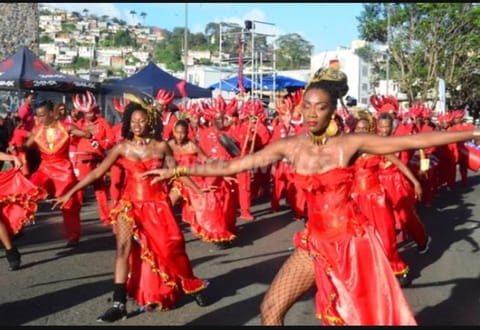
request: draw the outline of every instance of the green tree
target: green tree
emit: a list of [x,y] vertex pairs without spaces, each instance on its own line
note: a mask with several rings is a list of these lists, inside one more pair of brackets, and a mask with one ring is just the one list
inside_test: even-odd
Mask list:
[[54,40],[48,35],[41,35],[39,39],[39,43],[43,43],[45,44],[54,42]]
[[114,34],[113,39],[113,46],[115,47],[128,46],[126,47],[131,46],[135,47],[137,46],[135,38],[132,36],[128,30],[119,30]]
[[474,68],[479,68],[480,60],[478,49],[480,42],[480,7],[471,3],[377,3],[364,5],[363,11],[358,19],[360,36],[367,41],[383,44],[387,44],[388,30],[388,12],[390,17],[390,34],[389,51],[392,59],[390,63],[391,71],[391,78],[398,82],[401,90],[407,94],[411,103],[417,100],[426,100],[430,90],[434,92],[433,102],[437,102],[438,96],[434,94],[437,90],[438,77],[445,80],[448,92],[453,99],[461,99],[464,103],[479,96],[479,77]]
[[64,32],[72,32],[76,30],[76,28],[75,24],[67,22],[65,23],[61,23],[61,31]]
[[310,62],[313,45],[309,42],[305,40],[297,33],[293,33],[280,36],[275,43],[277,47],[276,53],[277,55],[277,70],[289,70],[310,68]]

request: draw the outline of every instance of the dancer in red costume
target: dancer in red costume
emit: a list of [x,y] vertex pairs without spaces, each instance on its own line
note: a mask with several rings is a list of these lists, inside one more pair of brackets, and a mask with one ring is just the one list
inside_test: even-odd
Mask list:
[[[285,195],[287,205],[294,211],[294,219],[298,220],[305,217],[306,203],[306,198],[304,192],[296,186],[294,175],[293,166],[291,162],[286,158],[275,163],[272,171],[273,185],[273,191],[271,199],[271,207],[273,212],[279,211],[281,198]],[[279,139],[285,138],[299,134],[305,129],[300,125],[292,125],[292,118],[294,110],[294,106],[291,98],[287,96],[282,99],[282,101],[277,100],[275,108],[278,114],[279,121],[274,127],[271,138],[271,143]]]
[[[252,103],[249,117],[250,121],[253,121],[256,126],[256,131],[252,132],[252,138],[253,150],[257,151],[263,148],[270,142],[271,134],[267,126],[267,120],[268,114],[261,99],[256,99],[251,101]],[[270,190],[272,176],[271,175],[271,165],[264,168],[259,168],[252,171],[253,175],[253,178],[251,190],[252,199],[258,198],[269,197],[271,196],[271,188]],[[254,134],[257,136],[253,139]]]
[[[239,121],[235,128],[228,130],[232,137],[238,142],[241,149],[240,157],[247,154],[254,152],[264,147],[270,141],[270,134],[265,124],[266,118],[266,114],[263,108],[262,100],[257,99],[245,101],[240,108],[239,113]],[[240,218],[251,221],[255,219],[251,212],[251,204],[253,198],[258,197],[259,185],[263,184],[268,191],[269,180],[265,180],[262,175],[262,171],[269,174],[268,167],[244,172],[237,174],[238,186],[238,193],[240,212]],[[226,106],[227,113],[230,104]]]
[[[109,172],[110,176],[110,182],[109,189],[111,205],[113,206],[116,205],[120,198],[121,194],[121,189],[123,185],[125,174],[124,170],[121,164],[116,162],[111,167]],[[114,142],[113,145],[120,143],[123,139],[122,132],[123,121],[122,120],[114,126],[112,126],[112,130]],[[129,101],[124,99],[123,95],[118,101],[115,97],[112,102],[114,108],[122,118],[125,108]]]
[[178,119],[174,112],[169,109],[169,107],[175,96],[175,92],[161,89],[157,92],[156,99],[156,108],[160,114],[159,120],[161,120],[163,125],[163,134],[162,136],[165,141],[167,141],[173,138],[173,128],[175,123]]
[[[41,162],[39,167],[29,178],[34,185],[44,188],[52,197],[57,197],[63,194],[76,184],[77,180],[73,171],[73,167],[68,154],[71,135],[84,138],[88,138],[92,136],[90,132],[82,130],[72,124],[68,124],[55,119],[53,103],[48,100],[37,105],[35,110],[36,116],[38,122],[33,129],[29,138],[22,148],[24,150],[27,148],[37,147],[41,156]],[[67,247],[77,246],[81,235],[80,216],[82,201],[79,194],[75,194],[66,204],[62,211],[63,220],[67,242]]]
[[[381,182],[385,189],[389,199],[392,203],[396,226],[403,234],[400,240],[404,240],[408,236],[412,238],[416,242],[419,254],[423,254],[428,252],[431,239],[427,234],[425,228],[416,211],[417,202],[421,200],[422,194],[421,184],[416,177],[411,171],[401,171],[401,167],[396,166],[390,162],[385,162],[380,169],[379,176]],[[394,118],[391,113],[385,112],[378,115],[376,129],[379,136],[387,137],[392,135]]]
[[[462,145],[464,142],[453,144],[450,146],[454,153],[455,160],[461,177],[462,186],[466,187],[468,184],[468,157],[461,153],[459,149],[463,147]],[[453,110],[453,121],[452,125],[448,129],[448,131],[471,130],[475,125],[468,123],[464,120],[465,110],[461,109],[458,110]],[[450,176],[449,181],[456,181],[456,173],[451,173],[451,178]]]
[[[217,220],[218,209],[222,209],[222,203],[219,203],[219,199],[214,189],[208,186],[206,180],[201,177],[191,177],[198,187],[204,188],[205,190],[212,189],[211,191],[200,194],[189,186],[178,180],[175,181],[174,186],[170,191],[170,196],[173,206],[179,199],[182,207],[182,220],[190,224],[191,232],[205,242],[212,242],[219,248],[225,247],[221,242],[222,235],[219,236],[215,229],[218,227]],[[176,122],[174,129],[174,138],[168,142],[178,166],[193,166],[197,164],[208,162],[208,157],[204,151],[194,142],[188,139],[188,125],[187,121],[181,119]]]
[[[436,154],[439,158],[438,171],[438,182],[437,180],[438,189],[445,185],[451,191],[455,190],[456,186],[456,173],[457,169],[456,158],[455,151],[456,153],[456,144],[448,145],[437,147]],[[438,114],[437,118],[438,124],[438,130],[447,131],[451,125],[453,121],[453,112],[442,114]]]
[[189,105],[184,102],[179,106],[180,112],[180,117],[186,119],[189,127],[188,132],[188,136],[189,140],[198,143],[200,135],[200,131],[203,127],[202,120],[202,115],[199,103],[192,103]]
[[47,192],[41,188],[36,187],[29,181],[25,177],[20,171],[23,165],[19,157],[5,153],[0,152],[0,160],[13,162],[13,168],[9,170],[0,172],[0,240],[4,247],[6,252],[6,256],[9,266],[9,270],[13,271],[19,269],[21,264],[21,255],[11,238],[16,234],[20,232],[25,223],[32,220],[37,210],[39,200],[47,197]]
[[[438,192],[437,173],[438,160],[435,154],[436,150],[436,147],[430,147],[428,148],[416,150],[408,165],[414,174],[415,173],[421,184],[423,193],[422,200],[423,204],[427,207],[431,207],[434,199]],[[431,116],[431,110],[424,105],[419,103],[414,103],[410,109],[410,111],[415,121],[416,132],[426,132],[433,131],[433,127],[424,123],[424,115]]]
[[[87,130],[93,135],[89,138],[79,138],[76,148],[73,164],[76,171],[77,180],[82,180],[86,175],[96,168],[106,155],[106,151],[113,147],[115,139],[110,123],[100,115],[95,96],[89,90],[83,95],[77,94],[73,96],[73,106],[84,114],[84,118],[78,123],[80,128]],[[98,206],[99,218],[105,225],[108,225],[109,208],[108,203],[108,189],[105,180],[105,176],[92,183],[93,189]],[[84,200],[84,190],[80,191],[82,200]]]
[[26,129],[31,130],[35,124],[34,119],[34,111],[33,106],[35,103],[36,97],[37,95],[35,91],[31,90],[30,90],[24,93],[24,101],[20,106],[18,110],[18,116],[24,120]]
[[[125,139],[113,147],[103,162],[63,196],[57,198],[53,206],[62,206],[74,193],[82,189],[104,175],[115,161],[121,161],[125,170],[125,179],[121,198],[117,206],[111,210],[111,222],[117,224],[117,251],[115,261],[113,306],[96,319],[101,322],[113,322],[127,317],[126,304],[127,294],[133,298],[138,305],[164,310],[172,309],[183,294],[192,294],[200,307],[207,304],[206,298],[201,292],[209,283],[194,276],[190,261],[186,253],[185,241],[182,232],[175,219],[168,194],[168,182],[159,182],[152,184],[147,180],[140,179],[138,174],[149,169],[175,166],[175,160],[167,143],[161,140],[161,126],[155,109],[140,97],[128,94],[124,96],[131,101],[126,107],[123,117],[122,135]],[[191,184],[191,180],[182,180]]]
[[[361,153],[355,158],[353,166],[355,171],[352,189],[352,196],[359,206],[362,213],[372,222],[380,236],[387,257],[394,273],[402,287],[407,286],[411,283],[411,278],[409,275],[409,268],[407,264],[400,255],[397,244],[395,226],[395,219],[391,202],[388,198],[379,178],[379,171],[382,163],[388,161],[399,167],[401,166],[406,167],[399,159],[392,155],[374,155],[365,153]],[[353,127],[353,133],[374,133],[374,127],[373,116],[365,110],[359,109],[352,110],[356,122]]]
[[[214,200],[209,200],[209,204],[222,206],[214,209],[210,209],[211,213],[209,220],[211,224],[209,238],[216,243],[217,247],[221,249],[230,247],[236,237],[238,231],[236,226],[237,218],[238,196],[238,184],[232,180],[227,180],[222,176],[205,178],[205,184],[208,186],[215,186],[216,190],[213,194]],[[229,160],[234,158],[220,142],[220,137],[225,134],[228,134],[228,130],[224,125],[225,107],[218,106],[219,102],[214,105],[204,102],[201,105],[203,116],[209,125],[201,129],[200,133],[199,146],[207,155],[209,159],[216,159]],[[234,142],[238,147],[238,142],[231,137]]]
[[21,171],[24,176],[28,178],[34,169],[29,167],[31,166],[28,161],[27,152],[21,149],[22,146],[28,139],[30,132],[24,119],[19,117],[15,118],[16,125],[13,131],[10,139],[9,144],[8,150],[10,154],[17,156],[21,161],[23,165],[21,168]]
[[348,90],[345,75],[326,69],[318,71],[305,89],[303,100],[303,116],[308,129],[308,133],[278,140],[255,153],[236,160],[215,162],[188,168],[162,169],[144,172],[143,177],[157,176],[151,183],[177,175],[230,175],[253,168],[267,165],[286,157],[293,162],[296,178],[305,190],[308,200],[308,219],[304,230],[294,235],[295,250],[283,265],[268,290],[260,307],[262,325],[282,325],[285,315],[291,306],[316,285],[316,312],[324,325],[344,324],[349,325],[417,325],[411,309],[386,257],[375,229],[350,198],[353,178],[352,158],[359,153],[388,154],[407,149],[422,148],[476,138],[480,135],[480,131],[446,132],[431,132],[418,134],[414,137],[407,136],[395,137],[380,137],[374,134],[350,134],[336,135],[334,116],[338,98],[343,96]]

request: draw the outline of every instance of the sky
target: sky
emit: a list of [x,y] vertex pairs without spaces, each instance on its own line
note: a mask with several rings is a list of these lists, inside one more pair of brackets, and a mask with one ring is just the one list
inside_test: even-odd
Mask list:
[[[222,22],[239,24],[243,26],[245,20],[255,21],[255,33],[271,35],[268,39],[272,41],[279,36],[292,33],[297,33],[305,40],[314,46],[313,53],[335,50],[339,47],[350,47],[353,40],[359,39],[357,18],[362,13],[363,3],[330,3],[324,2],[312,3],[284,2],[280,3],[264,2],[225,3],[221,2],[209,3],[131,3],[116,2],[118,3],[42,3],[47,6],[83,13],[83,9],[87,9],[98,16],[107,15],[112,18],[116,17],[123,20],[132,25],[139,23],[146,26],[154,26],[172,31],[176,27],[186,27],[193,33],[203,32],[206,25],[211,22],[218,23]],[[140,16],[141,12],[147,13],[144,21]],[[129,12],[133,10],[137,12],[134,17]]]

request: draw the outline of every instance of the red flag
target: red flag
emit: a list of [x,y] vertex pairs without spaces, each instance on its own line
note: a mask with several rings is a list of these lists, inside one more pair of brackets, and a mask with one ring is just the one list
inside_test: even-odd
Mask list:
[[187,97],[186,86],[186,82],[185,80],[181,80],[180,82],[176,84],[176,86],[179,92],[182,97]]
[[241,37],[239,37],[239,41],[238,64],[238,86],[240,91],[240,95],[243,96],[245,91],[244,83],[243,68],[243,41]]

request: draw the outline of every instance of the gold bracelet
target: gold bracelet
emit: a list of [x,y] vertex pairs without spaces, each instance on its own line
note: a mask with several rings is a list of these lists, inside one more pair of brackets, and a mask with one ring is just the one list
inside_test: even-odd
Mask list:
[[178,176],[188,176],[187,169],[186,167],[179,167],[178,170]]
[[188,176],[187,169],[184,167],[180,167],[178,166],[174,168],[173,173],[174,177],[176,178],[184,176]]

